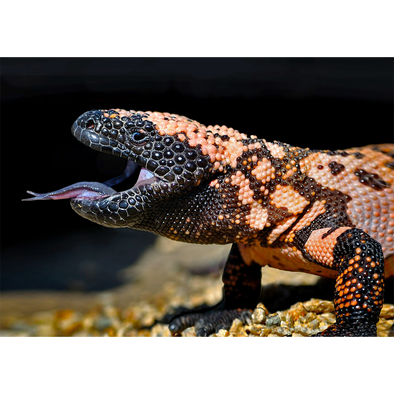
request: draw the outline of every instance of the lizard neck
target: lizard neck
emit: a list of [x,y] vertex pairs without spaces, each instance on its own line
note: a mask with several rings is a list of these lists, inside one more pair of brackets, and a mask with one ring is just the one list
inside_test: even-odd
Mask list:
[[235,143],[226,145],[223,154],[224,158],[220,166],[216,165],[220,174],[211,182],[210,186],[216,188],[219,196],[227,210],[231,223],[225,223],[224,226],[236,225],[237,231],[232,242],[245,243],[261,241],[272,231],[272,227],[282,223],[285,227],[291,224],[311,201],[304,197],[303,185],[307,169],[302,159],[310,154],[310,150],[296,147],[280,142],[270,142],[252,137]]

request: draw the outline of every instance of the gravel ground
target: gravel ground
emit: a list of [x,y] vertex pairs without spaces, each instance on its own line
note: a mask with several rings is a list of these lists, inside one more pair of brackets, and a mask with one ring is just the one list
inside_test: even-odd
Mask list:
[[[171,336],[166,324],[154,323],[168,312],[180,306],[193,307],[204,303],[215,304],[221,297],[221,269],[218,269],[225,259],[229,247],[187,245],[158,238],[153,248],[149,249],[137,263],[123,272],[125,284],[118,288],[102,293],[95,294],[47,292],[10,292],[1,294],[1,317],[0,336],[107,336],[164,337]],[[319,295],[319,278],[311,275],[279,271],[264,267],[263,272],[263,288],[266,294],[290,294],[288,307],[277,310],[268,296],[258,304],[251,317],[244,323],[236,319],[229,330],[222,330],[211,336],[228,337],[261,336],[277,337],[282,336],[308,336],[324,330],[335,321],[333,302],[308,296],[316,291]],[[378,325],[378,337],[394,336],[394,304],[384,304]],[[186,337],[195,336],[194,328],[189,328],[181,334]],[[297,297],[309,297],[297,302]],[[303,294],[299,289],[307,289]]]

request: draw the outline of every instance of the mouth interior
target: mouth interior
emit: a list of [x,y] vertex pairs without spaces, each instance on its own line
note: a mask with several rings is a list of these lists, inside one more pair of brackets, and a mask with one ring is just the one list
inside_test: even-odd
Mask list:
[[125,181],[128,181],[128,183],[132,183],[132,188],[136,188],[153,182],[157,180],[154,174],[145,168],[140,166],[136,162],[128,161],[125,169],[122,174],[109,180],[103,183],[107,186],[111,187],[119,184]]
[[138,164],[132,161],[127,161],[126,167],[125,168],[122,174],[119,175],[104,182],[103,183],[108,186],[111,187],[119,184],[126,180],[132,181],[135,185],[138,181],[139,176],[142,169]]
[[79,182],[55,191],[46,193],[37,193],[30,191],[26,192],[34,196],[34,197],[22,200],[24,201],[43,200],[74,199],[74,200],[99,199],[105,198],[117,193],[118,192],[111,187],[126,181],[132,181],[134,185],[130,188],[136,188],[155,182],[157,179],[153,173],[134,162],[128,161],[125,169],[122,174],[103,183],[95,182]]

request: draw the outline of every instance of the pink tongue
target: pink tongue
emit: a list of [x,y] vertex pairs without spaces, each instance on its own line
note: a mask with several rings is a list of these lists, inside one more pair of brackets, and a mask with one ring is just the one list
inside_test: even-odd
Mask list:
[[[117,192],[110,187],[119,183],[130,177],[137,169],[138,165],[133,162],[129,162],[123,174],[104,183],[92,182],[79,182],[61,189],[52,192],[44,193],[37,193],[30,191],[26,192],[30,194],[35,196],[21,201],[47,200],[69,199],[71,198],[78,199],[94,199],[94,198],[111,196]],[[142,167],[137,180],[137,182],[133,187],[139,187],[152,182],[156,179],[153,173]]]
[[51,192],[42,194],[29,191],[26,192],[34,196],[34,197],[22,200],[24,201],[43,200],[56,200],[60,199],[81,198],[91,199],[97,197],[109,196],[117,192],[110,187],[104,184],[96,182],[79,182],[74,184],[58,190]]

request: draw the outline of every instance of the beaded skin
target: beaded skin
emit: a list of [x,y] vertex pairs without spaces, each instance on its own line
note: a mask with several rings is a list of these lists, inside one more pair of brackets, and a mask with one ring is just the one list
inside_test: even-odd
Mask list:
[[72,128],[75,137],[91,148],[128,159],[138,165],[139,177],[134,186],[124,191],[109,191],[103,187],[90,198],[74,196],[71,200],[72,207],[79,215],[107,227],[129,227],[152,232],[178,241],[206,244],[232,243],[233,247],[223,274],[224,298],[217,308],[184,315],[173,320],[169,327],[174,334],[198,322],[199,335],[208,335],[221,327],[230,326],[233,319],[256,305],[260,291],[261,274],[260,267],[266,265],[284,270],[305,272],[336,279],[334,298],[337,322],[321,335],[375,335],[378,316],[383,303],[384,278],[394,275],[394,144],[384,144],[334,151],[304,149],[276,141],[270,142],[224,126],[207,126],[183,116],[167,113],[113,109],[88,111],[77,119]]

